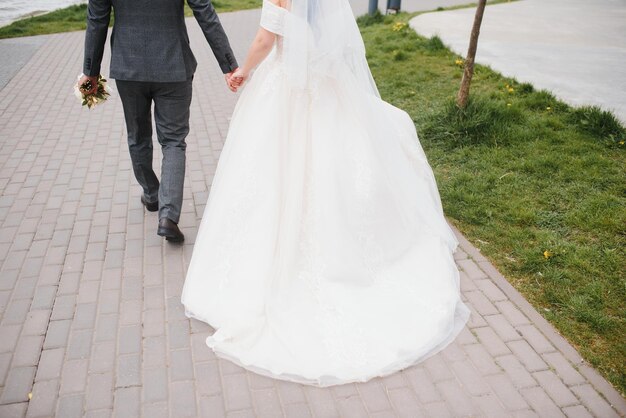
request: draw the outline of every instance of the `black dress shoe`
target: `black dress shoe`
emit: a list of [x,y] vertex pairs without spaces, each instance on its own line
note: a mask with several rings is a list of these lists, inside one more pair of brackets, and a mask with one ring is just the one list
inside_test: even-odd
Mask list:
[[158,201],[156,202],[147,202],[145,199],[144,195],[142,193],[141,198],[141,203],[145,206],[148,211],[153,212],[158,211],[159,208]]
[[157,234],[166,238],[166,240],[173,242],[180,242],[184,241],[184,237],[183,233],[179,229],[178,225],[168,218],[164,217],[159,220]]

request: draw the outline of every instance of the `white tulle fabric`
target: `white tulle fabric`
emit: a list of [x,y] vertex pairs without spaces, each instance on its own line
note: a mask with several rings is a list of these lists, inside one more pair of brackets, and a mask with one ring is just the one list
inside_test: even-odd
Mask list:
[[[326,61],[328,71],[307,73],[305,89],[297,88],[286,72],[284,37],[279,36],[275,49],[253,75],[237,103],[195,243],[182,295],[186,315],[211,324],[217,331],[206,340],[217,355],[259,374],[321,387],[382,377],[428,358],[448,345],[464,327],[471,312],[459,297],[459,273],[452,256],[459,243],[445,220],[435,178],[420,144],[411,118],[403,111],[381,100],[367,82],[368,72],[356,78],[353,58]],[[262,25],[276,34],[284,33],[290,12],[264,0]]]

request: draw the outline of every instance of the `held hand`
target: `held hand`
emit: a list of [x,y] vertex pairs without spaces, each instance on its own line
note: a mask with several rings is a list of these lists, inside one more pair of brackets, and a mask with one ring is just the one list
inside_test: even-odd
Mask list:
[[[80,89],[83,93],[87,94],[91,94],[96,93],[96,92],[98,88],[98,76],[91,76],[83,75],[80,79],[78,85],[79,83]],[[82,87],[82,86],[89,81],[90,87],[91,88],[87,89],[86,89]]]
[[231,72],[224,75],[227,87],[233,92],[237,92],[237,88],[232,85],[231,84],[231,80],[233,72]]
[[236,92],[240,86],[241,87],[248,77],[248,76],[242,69],[238,68],[232,72],[227,74],[226,79],[228,86],[231,91]]

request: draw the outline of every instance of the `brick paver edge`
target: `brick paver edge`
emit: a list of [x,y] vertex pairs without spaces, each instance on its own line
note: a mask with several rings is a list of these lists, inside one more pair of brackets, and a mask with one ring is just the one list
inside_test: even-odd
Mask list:
[[451,227],[460,243],[460,247],[465,251],[505,294],[536,326],[543,334],[578,370],[598,391],[620,415],[626,416],[626,400],[621,395],[609,382],[584,360],[578,352],[554,327],[551,323],[546,320],[502,274],[481,254],[479,249],[469,242],[457,228],[448,220]]

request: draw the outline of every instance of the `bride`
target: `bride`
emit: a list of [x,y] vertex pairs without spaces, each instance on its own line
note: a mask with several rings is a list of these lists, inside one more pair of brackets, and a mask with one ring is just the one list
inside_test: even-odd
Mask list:
[[[259,31],[250,49],[245,65],[231,77],[231,88],[250,78],[236,105],[195,244],[181,297],[187,316],[209,323],[217,331],[205,341],[216,354],[258,374],[321,387],[367,380],[406,368],[442,350],[459,334],[471,313],[459,296],[459,274],[452,255],[459,244],[444,217],[436,182],[409,115],[381,100],[366,61],[364,45],[347,0],[264,0]],[[258,65],[253,77],[248,73]]]

